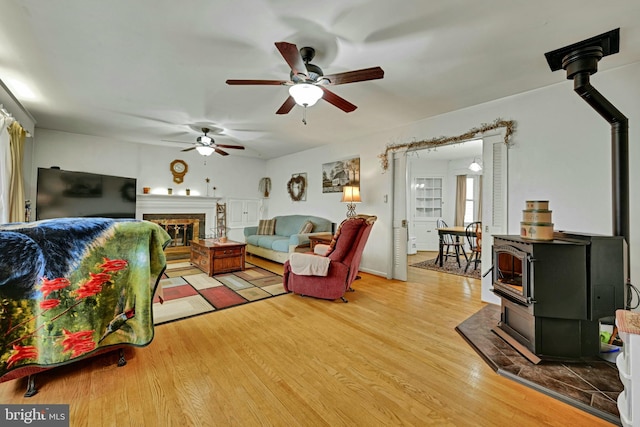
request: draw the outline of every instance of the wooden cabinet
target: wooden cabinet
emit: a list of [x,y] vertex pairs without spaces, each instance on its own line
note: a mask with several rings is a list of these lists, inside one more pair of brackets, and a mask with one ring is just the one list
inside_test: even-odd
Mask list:
[[437,228],[437,221],[433,220],[415,221],[413,225],[413,232],[412,236],[416,236],[416,249],[420,251],[437,251],[439,248],[439,238]]
[[198,268],[210,276],[221,273],[231,272],[240,270],[244,270],[245,260],[245,248],[246,244],[242,243],[229,241],[225,243],[221,243],[217,242],[213,239],[201,239],[191,241],[191,263]]
[[226,211],[227,225],[230,228],[241,228],[258,225],[260,214],[261,201],[257,199],[229,199],[227,202],[227,213]]

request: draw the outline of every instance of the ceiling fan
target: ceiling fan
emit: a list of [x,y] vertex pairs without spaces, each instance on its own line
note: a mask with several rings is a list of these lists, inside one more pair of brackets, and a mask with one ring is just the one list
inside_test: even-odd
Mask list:
[[289,91],[290,95],[275,114],[288,114],[296,104],[306,107],[312,106],[321,98],[333,105],[348,113],[353,111],[358,107],[329,90],[326,86],[333,86],[343,84],[384,78],[384,72],[381,67],[376,67],[328,75],[324,75],[320,67],[310,63],[315,55],[315,49],[311,47],[304,47],[299,50],[295,44],[284,42],[276,42],[275,45],[291,69],[290,80],[227,80],[226,83],[230,85],[281,85],[290,86]]
[[230,154],[225,151],[219,148],[238,149],[243,150],[246,148],[243,146],[235,145],[219,144],[215,143],[214,139],[208,136],[210,129],[203,126],[202,130],[203,134],[197,138],[194,146],[181,150],[183,152],[190,151],[196,149],[200,155],[208,156],[211,155],[214,151],[221,155],[226,156]]

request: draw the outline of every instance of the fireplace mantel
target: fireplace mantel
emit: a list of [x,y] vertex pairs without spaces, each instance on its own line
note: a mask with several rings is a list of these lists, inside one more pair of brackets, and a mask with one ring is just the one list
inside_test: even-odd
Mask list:
[[[216,197],[192,196],[174,195],[142,194],[137,194],[136,205],[137,216],[141,209],[164,207],[174,207],[178,208],[189,207],[199,207],[215,209],[215,204],[222,198]],[[142,213],[148,213],[145,209]]]

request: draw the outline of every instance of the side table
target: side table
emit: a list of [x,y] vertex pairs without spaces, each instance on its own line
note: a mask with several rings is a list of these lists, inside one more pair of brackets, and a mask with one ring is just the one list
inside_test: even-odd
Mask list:
[[333,237],[334,236],[330,233],[326,233],[322,234],[317,234],[309,236],[310,244],[310,250],[313,252],[315,245],[320,244],[330,244]]

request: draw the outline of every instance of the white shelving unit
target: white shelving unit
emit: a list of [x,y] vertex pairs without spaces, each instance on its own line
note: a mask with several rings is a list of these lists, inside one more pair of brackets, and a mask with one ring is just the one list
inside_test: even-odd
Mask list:
[[623,342],[623,350],[617,358],[616,363],[624,389],[618,397],[617,404],[620,415],[621,424],[625,427],[640,427],[640,314],[626,310],[616,310],[616,324],[619,335]]
[[443,191],[443,178],[439,177],[416,177],[414,180],[415,195],[414,200],[415,204],[414,209],[414,219],[435,219],[442,217]]
[[412,186],[413,196],[412,204],[413,228],[412,233],[416,238],[416,246],[418,250],[438,250],[437,219],[443,216],[443,177],[428,176],[426,177],[414,177]]

